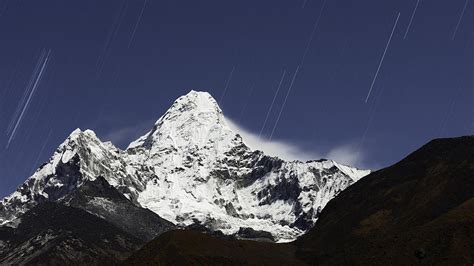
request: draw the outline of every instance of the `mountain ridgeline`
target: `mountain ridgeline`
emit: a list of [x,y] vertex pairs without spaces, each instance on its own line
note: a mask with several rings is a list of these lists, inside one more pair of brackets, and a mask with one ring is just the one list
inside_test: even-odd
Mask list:
[[[179,228],[201,228],[211,234],[233,238],[285,242],[292,241],[312,228],[326,204],[342,191],[371,172],[345,166],[330,160],[302,162],[296,161],[288,162],[248,147],[240,135],[232,130],[217,103],[208,93],[192,91],[186,95],[178,98],[147,134],[132,142],[126,150],[120,150],[109,142],[103,142],[90,130],[76,130],[60,145],[49,160],[45,163],[14,192],[0,201],[0,263],[37,263],[43,261],[55,263],[87,263],[118,262],[150,240],[172,229]],[[98,255],[102,261],[93,261]],[[72,217],[81,217],[76,222]]]

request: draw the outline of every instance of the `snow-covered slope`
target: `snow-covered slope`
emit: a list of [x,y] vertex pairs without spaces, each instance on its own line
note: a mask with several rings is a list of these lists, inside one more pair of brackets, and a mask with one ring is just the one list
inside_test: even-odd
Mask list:
[[132,193],[137,189],[143,189],[140,182],[142,176],[136,171],[130,170],[123,155],[126,153],[116,148],[109,142],[103,143],[96,136],[93,131],[87,130],[83,132],[77,129],[60,145],[48,162],[45,163],[12,194],[4,198],[0,204],[0,225],[12,220],[20,215],[38,203],[46,201],[57,201],[72,192],[78,187],[88,180],[94,180],[101,175],[112,185],[124,194],[127,198],[131,199],[136,198],[136,193]]
[[0,224],[10,222],[40,201],[55,201],[69,194],[88,180],[102,176],[135,204],[148,208],[162,217],[177,224],[184,225],[199,223],[213,230],[220,230],[227,234],[232,234],[245,227],[271,232],[278,241],[291,240],[302,234],[314,224],[320,211],[333,196],[370,172],[341,165],[329,160],[305,162],[286,162],[278,158],[266,156],[263,152],[251,150],[237,133],[232,131],[216,101],[208,93],[193,91],[175,101],[171,107],[155,124],[152,130],[129,145],[126,151],[119,150],[110,143],[102,143],[90,129],[85,131],[75,130],[57,150],[49,161],[41,167],[14,193],[0,203]]

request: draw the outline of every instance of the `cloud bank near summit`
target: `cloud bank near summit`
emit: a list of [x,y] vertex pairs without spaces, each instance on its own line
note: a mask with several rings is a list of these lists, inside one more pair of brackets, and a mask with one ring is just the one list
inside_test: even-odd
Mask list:
[[267,140],[248,130],[239,125],[227,117],[226,122],[233,131],[241,135],[245,144],[253,149],[260,150],[266,154],[272,156],[276,156],[287,161],[298,160],[302,161],[315,160],[325,158],[330,159],[342,164],[358,167],[365,159],[363,153],[359,151],[351,145],[344,145],[333,148],[327,152],[318,151],[305,149],[299,146],[286,141]]

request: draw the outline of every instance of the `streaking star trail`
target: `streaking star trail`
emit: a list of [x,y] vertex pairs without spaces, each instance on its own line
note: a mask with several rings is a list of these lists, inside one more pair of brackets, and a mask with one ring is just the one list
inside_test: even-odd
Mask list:
[[128,1],[124,0],[122,3],[120,8],[115,18],[111,28],[107,36],[106,41],[102,50],[102,52],[99,57],[96,64],[97,72],[97,77],[100,77],[101,74],[104,66],[105,66],[107,59],[109,56],[112,44],[118,33],[126,13],[128,8]]
[[414,18],[418,8],[420,1],[421,0],[417,0],[417,2],[411,17],[406,31],[403,39],[405,40],[409,32]]
[[7,142],[6,149],[8,149],[11,143],[14,138],[27,110],[43,76],[46,68],[50,59],[51,50],[43,50],[43,51],[37,64],[34,71],[29,83],[27,89],[26,89],[28,97],[22,99],[26,99],[26,101],[22,101],[19,110],[21,109],[21,112],[12,119],[12,127],[10,132],[9,130],[9,137]]
[[400,13],[399,12],[394,25],[388,41],[385,48],[384,52],[380,61],[376,72],[374,77],[370,88],[366,98],[365,101],[365,103],[367,103],[369,99],[376,81],[380,70],[383,63],[388,49],[392,39],[393,35],[398,23],[400,17]]
[[292,87],[293,89],[294,82],[299,71],[299,66],[298,66],[294,74],[289,88],[285,96],[284,101],[281,108],[270,135],[269,140],[271,140],[272,139],[276,129],[279,122],[285,106],[287,102],[289,94],[290,94]]
[[321,9],[317,18],[314,24],[312,31],[305,47],[305,49],[300,62],[296,69],[290,85],[287,91],[284,101],[282,105],[276,121],[273,128],[269,139],[271,140],[277,127],[282,114],[289,96],[293,87],[295,81],[299,72],[300,68],[302,68],[304,64],[305,59],[314,38],[314,36],[319,26],[320,22],[322,16],[326,6],[327,0],[324,0]]
[[456,37],[456,33],[457,35],[458,30],[463,18],[467,7],[469,2],[469,0],[466,0],[466,1],[463,8],[460,16],[455,28],[452,36],[452,40],[454,40]]
[[274,105],[275,101],[277,97],[283,81],[285,77],[286,73],[286,70],[284,70],[278,86],[274,94],[274,96],[271,103],[266,115],[264,122],[261,129],[259,133],[259,136],[260,138],[265,128],[270,115]]
[[148,0],[145,0],[142,8],[136,23],[133,31],[128,44],[128,48],[130,48],[132,43],[133,43],[134,38],[138,27],[142,18],[143,14],[147,4]]
[[235,70],[235,66],[234,65],[229,75],[227,80],[223,91],[220,98],[219,97],[219,102],[218,102],[219,104],[222,103],[223,98],[224,98],[229,86],[233,76],[233,74]]

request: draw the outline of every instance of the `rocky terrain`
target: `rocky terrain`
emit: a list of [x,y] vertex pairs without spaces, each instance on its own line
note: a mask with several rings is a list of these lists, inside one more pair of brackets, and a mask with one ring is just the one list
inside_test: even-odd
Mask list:
[[[2,256],[8,261],[25,250],[31,252],[22,256],[30,261],[45,250],[28,240],[34,238],[44,242],[62,236],[64,230],[51,231],[47,224],[29,225],[41,231],[26,232],[22,229],[30,215],[41,215],[37,220],[48,219],[47,212],[37,212],[46,208],[54,208],[60,210],[56,219],[66,222],[74,212],[81,213],[85,220],[96,219],[119,232],[120,240],[103,239],[99,234],[92,240],[111,244],[98,247],[98,252],[107,253],[106,257],[113,257],[112,252],[126,253],[167,231],[174,228],[200,228],[215,235],[270,242],[286,242],[294,240],[311,228],[317,220],[322,209],[332,198],[370,172],[349,167],[325,159],[305,162],[295,161],[288,162],[249,147],[238,133],[233,131],[216,102],[208,93],[192,91],[186,95],[178,98],[148,133],[131,143],[126,150],[120,150],[109,142],[102,142],[93,131],[77,129],[59,146],[50,159],[46,162],[14,192],[0,202],[0,225],[6,234],[2,241]],[[66,243],[77,241],[85,244],[71,247],[71,258],[82,248],[93,250],[81,236],[68,236]],[[76,256],[80,262],[88,262],[87,257]]]

